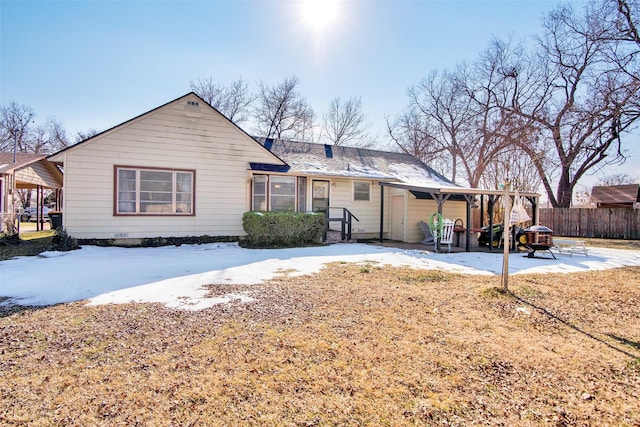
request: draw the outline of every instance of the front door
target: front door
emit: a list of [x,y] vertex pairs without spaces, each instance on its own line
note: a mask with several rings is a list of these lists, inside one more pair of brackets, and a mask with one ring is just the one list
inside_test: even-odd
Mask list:
[[322,180],[313,180],[312,187],[312,212],[325,212],[326,215],[328,215],[329,205],[329,194],[330,182]]

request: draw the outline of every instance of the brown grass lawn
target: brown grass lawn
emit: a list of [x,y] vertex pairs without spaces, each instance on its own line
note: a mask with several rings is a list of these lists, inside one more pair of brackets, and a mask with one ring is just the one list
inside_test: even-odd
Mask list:
[[577,274],[510,276],[511,295],[498,293],[499,277],[458,276],[440,272],[368,265],[333,264],[314,276],[281,278],[259,286],[212,286],[212,293],[245,292],[255,298],[255,303],[234,303],[196,312],[169,310],[160,305],[138,304],[90,307],[77,303],[5,312],[0,319],[0,425],[122,425],[186,426],[259,425],[308,426],[321,425],[469,425],[640,426],[640,267]]

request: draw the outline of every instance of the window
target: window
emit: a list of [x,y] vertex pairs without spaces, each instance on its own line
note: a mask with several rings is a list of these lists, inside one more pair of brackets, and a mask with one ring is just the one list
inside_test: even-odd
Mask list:
[[253,177],[253,202],[252,206],[254,211],[268,211],[267,202],[267,175],[257,175]]
[[194,171],[186,171],[155,169],[141,169],[125,167],[116,167],[116,214],[185,215],[192,215],[194,211]]
[[355,202],[359,201],[366,202],[371,202],[371,182],[353,182],[353,201]]
[[270,211],[291,212],[295,212],[296,190],[295,192],[296,184],[295,177],[272,176],[270,179]]
[[306,179],[286,176],[268,175],[254,175],[252,186],[252,210],[257,211],[268,211],[295,212],[297,208],[303,207],[304,212],[304,193],[306,185]]
[[307,181],[305,177],[297,177],[298,184],[297,209],[298,212],[306,212],[306,183]]

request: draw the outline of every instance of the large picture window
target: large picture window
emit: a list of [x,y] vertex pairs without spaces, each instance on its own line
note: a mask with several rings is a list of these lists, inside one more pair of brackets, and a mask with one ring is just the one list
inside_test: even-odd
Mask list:
[[125,215],[131,214],[152,215],[193,215],[194,209],[194,171],[172,170],[124,167],[116,167],[116,187],[115,213]]
[[252,210],[257,211],[268,211],[291,212],[300,211],[304,211],[304,205],[305,201],[304,194],[306,183],[306,179],[287,176],[269,175],[254,175],[252,186]]

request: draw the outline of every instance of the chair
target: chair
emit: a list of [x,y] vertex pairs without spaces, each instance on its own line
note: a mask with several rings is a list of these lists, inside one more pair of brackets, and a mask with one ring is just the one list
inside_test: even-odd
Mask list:
[[425,222],[421,221],[420,221],[419,225],[425,236],[424,240],[421,241],[421,243],[427,245],[434,244],[434,240],[433,236],[429,227]]
[[453,241],[454,227],[454,222],[449,219],[444,219],[444,225],[442,231],[442,236],[440,240],[440,245],[444,244],[448,245],[448,252],[451,252],[451,246]]

